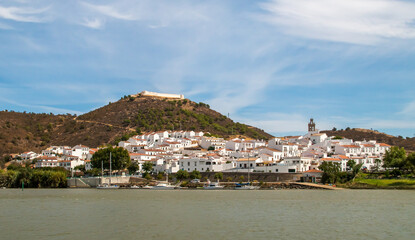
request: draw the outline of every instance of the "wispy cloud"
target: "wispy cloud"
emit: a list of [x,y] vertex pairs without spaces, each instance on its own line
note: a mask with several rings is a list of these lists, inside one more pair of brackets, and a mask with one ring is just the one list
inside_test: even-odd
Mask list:
[[410,102],[407,104],[406,105],[400,113],[399,111],[399,114],[407,116],[415,116],[415,100],[411,102]]
[[96,18],[94,19],[86,19],[80,24],[82,25],[90,28],[97,29],[101,29],[103,26],[103,21]]
[[257,117],[253,119],[251,118],[240,118],[241,121],[250,125],[264,129],[269,132],[277,135],[285,133],[302,131],[306,132],[306,124],[308,119],[300,114],[292,113],[294,114],[284,113],[273,113],[269,114],[261,114]]
[[393,119],[391,120],[380,120],[372,119],[374,120],[361,125],[364,128],[377,128],[382,129],[380,128],[387,129],[401,129],[410,128],[415,129],[415,122],[412,120]]
[[0,101],[12,104],[13,105],[23,107],[29,109],[31,110],[29,111],[38,111],[49,112],[65,114],[65,113],[76,114],[82,114],[81,112],[68,109],[60,108],[49,106],[44,105],[28,104],[23,104],[16,101],[10,100],[11,99],[0,98]]
[[311,1],[305,0],[273,0],[260,5],[267,13],[260,15],[260,19],[276,26],[282,31],[288,34],[309,38],[316,39],[357,44],[367,44],[371,45],[376,44],[386,39],[411,39],[415,38],[415,28],[414,24],[415,16],[415,4],[407,1],[381,0],[369,0],[365,1],[357,0],[315,0]]
[[0,18],[16,21],[21,22],[33,22],[35,23],[44,22],[46,19],[40,15],[49,9],[48,7],[39,9],[30,8],[16,7],[6,7],[0,6]]
[[137,20],[137,17],[130,13],[119,11],[115,6],[107,5],[96,5],[84,2],[83,1],[83,5],[84,5],[92,10],[96,11],[102,14],[116,19],[127,20]]

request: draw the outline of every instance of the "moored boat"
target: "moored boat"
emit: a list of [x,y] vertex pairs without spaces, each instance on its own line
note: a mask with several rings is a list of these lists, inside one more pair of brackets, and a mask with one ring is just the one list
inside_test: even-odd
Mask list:
[[164,183],[163,182],[159,183],[155,186],[150,189],[157,190],[171,190],[176,188],[177,187],[168,183]]
[[238,190],[255,190],[259,189],[259,186],[255,186],[251,185],[248,183],[242,183],[240,184],[236,184],[235,188],[233,189]]
[[103,184],[101,184],[96,187],[98,189],[117,189],[121,187],[118,185],[112,185],[105,183]]
[[218,183],[220,182],[216,182],[212,183],[208,180],[206,185],[204,185],[203,189],[208,190],[213,190],[222,189],[225,187],[223,186],[222,186]]

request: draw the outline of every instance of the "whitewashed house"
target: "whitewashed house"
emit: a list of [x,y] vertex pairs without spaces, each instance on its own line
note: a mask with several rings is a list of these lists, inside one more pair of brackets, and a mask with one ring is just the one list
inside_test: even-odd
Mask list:
[[20,155],[21,159],[24,160],[32,160],[40,156],[39,155],[39,154],[36,153],[32,151],[28,151],[30,152],[25,152]]
[[284,156],[283,152],[279,150],[271,148],[264,148],[259,151],[260,156],[261,155],[263,154],[267,154],[271,156],[272,156],[272,161],[281,161]]
[[196,170],[200,172],[207,172],[211,171],[218,172],[224,171],[233,167],[234,166],[230,163],[226,163],[222,158],[204,157],[205,158],[200,157],[202,158],[184,158],[179,160],[180,168],[180,169],[185,170],[189,172]]
[[216,149],[225,148],[226,142],[223,138],[207,137],[202,137],[200,145],[202,148],[207,149],[210,147],[214,147],[215,151]]
[[242,140],[237,138],[226,142],[225,147],[225,148],[230,149],[234,151],[238,151],[241,150],[242,144]]
[[44,157],[39,158],[36,162],[34,167],[36,168],[51,167],[58,167],[59,165],[59,161],[57,157],[48,157],[44,156]]
[[320,143],[326,140],[329,137],[325,134],[327,133],[315,133],[310,136],[311,143],[312,142],[314,144]]

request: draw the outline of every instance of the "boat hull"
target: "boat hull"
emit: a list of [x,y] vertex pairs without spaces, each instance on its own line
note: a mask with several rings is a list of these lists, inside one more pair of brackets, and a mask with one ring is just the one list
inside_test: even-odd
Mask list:
[[256,190],[260,188],[257,186],[242,186],[240,187],[236,187],[233,189],[238,190]]
[[155,186],[154,187],[150,189],[155,190],[171,190],[175,189],[175,186],[163,186],[159,187]]
[[100,189],[118,189],[121,187],[119,186],[98,186],[95,188]]
[[213,187],[207,186],[208,187],[203,187],[204,190],[217,190],[222,189],[225,187],[223,186],[217,186]]

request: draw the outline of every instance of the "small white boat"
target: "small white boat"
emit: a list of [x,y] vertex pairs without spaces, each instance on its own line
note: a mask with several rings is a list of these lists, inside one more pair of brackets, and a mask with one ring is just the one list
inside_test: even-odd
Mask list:
[[158,183],[157,185],[151,188],[151,189],[156,190],[170,190],[175,189],[176,186],[172,185],[168,183]]
[[254,186],[248,184],[248,183],[246,184],[237,184],[234,189],[237,190],[256,190],[260,188],[259,186]]
[[172,185],[168,182],[168,173],[166,173],[166,181],[164,182],[160,182],[155,186],[150,189],[157,190],[172,190],[176,188],[178,186]]
[[212,183],[208,180],[206,185],[204,185],[203,189],[208,190],[213,190],[222,189],[225,187],[223,186],[222,186],[218,183],[220,182],[216,182]]
[[143,186],[142,189],[153,189],[153,186],[145,185],[147,186]]
[[130,185],[130,189],[139,189],[142,187],[135,185],[131,186]]
[[118,185],[112,185],[108,184],[104,183],[106,184],[99,185],[95,188],[100,189],[117,189],[121,187]]

